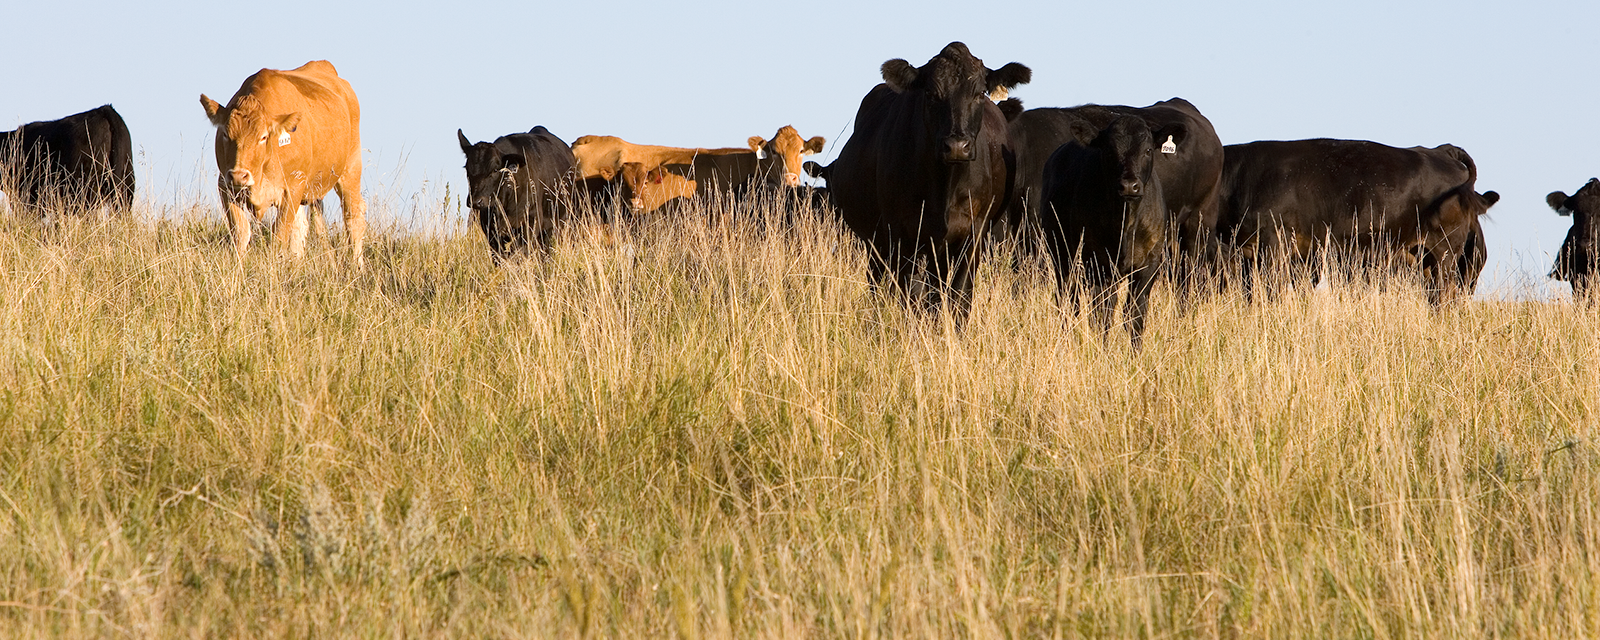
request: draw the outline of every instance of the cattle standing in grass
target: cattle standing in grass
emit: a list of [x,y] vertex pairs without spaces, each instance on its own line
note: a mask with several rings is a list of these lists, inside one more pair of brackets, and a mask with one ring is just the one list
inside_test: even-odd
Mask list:
[[57,120],[25,124],[16,130],[0,133],[0,178],[6,178],[19,206],[31,205],[42,206],[80,205],[91,208],[108,206],[116,210],[127,210],[133,202],[135,183],[130,132],[121,117],[110,104]]
[[[1097,130],[1089,122],[1074,123],[1073,140],[1059,146],[1042,168],[1040,227],[1061,283],[1080,276],[1098,305],[1107,305],[1114,297],[1113,285],[1124,279],[1128,280],[1129,331],[1136,343],[1141,337],[1151,284],[1171,250],[1171,221],[1164,197],[1165,186],[1155,164],[1162,142],[1171,139],[1182,145],[1188,134],[1183,124],[1171,124],[1154,131],[1140,116],[1115,116],[1105,128]],[[1087,144],[1076,141],[1088,137]]]
[[1499,199],[1497,192],[1476,193],[1476,165],[1466,151],[1449,144],[1433,148],[1396,148],[1365,141],[1319,139],[1295,141],[1268,141],[1226,146],[1219,233],[1223,240],[1239,248],[1246,267],[1281,251],[1292,264],[1305,265],[1322,255],[1327,242],[1351,252],[1360,264],[1371,267],[1384,260],[1397,260],[1420,270],[1429,282],[1430,299],[1437,302],[1470,286],[1481,266],[1482,233],[1475,220]]
[[263,69],[249,77],[225,107],[202,94],[200,100],[210,121],[216,126],[216,156],[220,173],[217,186],[227,213],[237,254],[242,259],[251,237],[251,215],[259,221],[270,207],[279,210],[274,226],[275,240],[293,257],[303,253],[308,215],[300,210],[335,189],[341,202],[347,238],[356,264],[362,263],[366,205],[361,192],[362,164],[359,131],[360,110],[354,91],[328,61],[313,61],[291,71]]
[[1572,225],[1558,253],[1550,277],[1570,282],[1575,298],[1588,299],[1599,265],[1596,252],[1600,249],[1600,231],[1595,224],[1595,216],[1600,213],[1600,178],[1593,178],[1570,197],[1560,190],[1547,195],[1547,204],[1561,215],[1572,217]]
[[[920,69],[901,59],[887,60],[880,69],[885,82],[872,89],[860,103],[852,136],[827,170],[831,199],[852,231],[875,249],[874,272],[880,279],[891,272],[900,287],[929,304],[937,303],[943,286],[951,288],[963,311],[971,289],[978,246],[992,217],[1004,209],[1010,197],[1014,157],[1007,145],[1006,121],[988,95],[1030,81],[1031,70],[1015,62],[991,71],[960,42],[952,42]],[[933,282],[918,282],[923,271]]]
[[[1223,146],[1209,120],[1197,108],[1183,98],[1174,98],[1145,107],[1087,105],[1070,108],[1039,108],[1023,111],[1020,102],[1010,99],[999,105],[1009,118],[1008,135],[1017,156],[1016,196],[1005,216],[1009,225],[1026,247],[1040,220],[1045,163],[1062,144],[1073,141],[1085,146],[1117,116],[1134,116],[1143,119],[1150,130],[1157,132],[1156,144],[1162,151],[1155,156],[1154,167],[1161,185],[1165,219],[1176,229],[1179,251],[1191,260],[1207,258],[1215,248],[1214,232],[1219,208],[1219,191],[1224,159]],[[1158,132],[1180,126],[1185,137],[1169,140]]]
[[542,126],[537,126],[528,132],[503,136],[492,142],[471,143],[458,128],[458,140],[466,157],[466,169],[469,185],[469,203],[485,234],[494,257],[499,262],[516,252],[532,247],[547,248],[556,225],[569,214],[576,162],[570,147]]
[[804,140],[792,126],[783,126],[770,141],[760,136],[749,137],[747,148],[684,148],[633,144],[613,136],[583,136],[574,141],[572,148],[578,163],[579,179],[591,192],[597,192],[616,178],[625,164],[636,163],[646,173],[662,167],[696,183],[698,195],[704,196],[720,191],[742,192],[757,185],[799,186],[803,156],[820,152],[826,140],[819,136]]

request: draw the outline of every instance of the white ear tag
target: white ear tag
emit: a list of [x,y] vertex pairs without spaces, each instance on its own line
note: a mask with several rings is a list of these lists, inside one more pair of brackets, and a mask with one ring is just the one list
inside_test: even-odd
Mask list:
[[1169,135],[1165,143],[1163,143],[1161,150],[1163,154],[1175,154],[1177,149],[1177,148],[1172,135]]
[[284,146],[290,144],[291,138],[289,132],[283,130],[278,137],[278,146]]
[[764,160],[766,157],[766,155],[763,148],[759,147],[755,151],[756,158],[759,160]]

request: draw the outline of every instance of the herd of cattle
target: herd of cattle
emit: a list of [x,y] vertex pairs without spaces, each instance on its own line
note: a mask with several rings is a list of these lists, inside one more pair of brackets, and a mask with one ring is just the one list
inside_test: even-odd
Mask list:
[[[1062,278],[1079,277],[1098,290],[1126,280],[1135,336],[1153,279],[1224,263],[1251,267],[1273,259],[1306,265],[1330,248],[1420,272],[1437,300],[1474,287],[1486,257],[1479,217],[1500,198],[1497,193],[1476,191],[1476,163],[1458,146],[1395,148],[1372,142],[1323,139],[1222,145],[1208,118],[1181,97],[1144,107],[1094,105],[1026,109],[1006,92],[1031,80],[1031,69],[1015,62],[991,70],[962,43],[952,42],[920,68],[898,58],[881,65],[882,83],[868,91],[857,111],[852,135],[829,167],[801,160],[823,150],[823,137],[804,138],[791,126],[737,148],[684,148],[638,145],[610,136],[583,136],[568,144],[542,127],[476,144],[457,130],[469,183],[468,202],[496,260],[543,245],[583,198],[620,198],[634,215],[720,193],[747,193],[757,189],[793,190],[837,215],[876,255],[874,274],[931,303],[945,296],[966,300],[982,244],[991,237],[1014,238],[1022,248],[1045,250]],[[202,94],[201,105],[217,132],[218,189],[239,255],[250,241],[253,220],[276,208],[275,241],[292,256],[302,253],[309,218],[320,218],[323,197],[335,189],[342,205],[348,244],[359,264],[365,232],[358,100],[350,84],[327,61],[314,61],[289,71],[263,69],[248,78],[225,106]],[[32,123],[0,135],[6,181],[19,205],[30,206],[64,194],[125,210],[134,192],[130,135],[120,116],[109,105],[57,121]],[[1571,195],[1550,193],[1547,204],[1574,220],[1550,276],[1568,281],[1582,298],[1596,272],[1597,233],[1591,222],[1600,211],[1600,178]],[[803,187],[801,172],[826,180],[827,188]]]

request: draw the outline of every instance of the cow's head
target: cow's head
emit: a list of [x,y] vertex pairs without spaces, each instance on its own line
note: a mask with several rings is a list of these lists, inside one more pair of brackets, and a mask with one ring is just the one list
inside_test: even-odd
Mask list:
[[881,71],[885,83],[895,92],[922,91],[927,97],[927,114],[938,141],[940,156],[945,162],[966,162],[974,160],[978,155],[977,140],[982,128],[983,110],[990,103],[991,95],[1031,81],[1031,69],[1013,61],[996,70],[990,70],[960,42],[952,42],[920,69],[901,59],[892,59],[882,64]]
[[502,152],[495,144],[487,142],[471,143],[458,128],[458,140],[466,157],[465,169],[468,177],[468,190],[467,201],[485,234],[494,256],[499,260],[526,245],[527,222],[517,186],[518,180],[523,179],[525,160],[520,154]]
[[803,156],[819,153],[824,149],[825,139],[818,135],[807,140],[802,138],[792,126],[786,125],[778,130],[773,139],[766,140],[759,136],[750,136],[748,143],[751,150],[755,151],[769,181],[792,187],[800,185],[800,177],[803,170]]
[[225,107],[202,94],[200,100],[208,118],[217,129],[215,146],[221,181],[235,196],[247,195],[249,203],[259,211],[276,203],[277,196],[286,188],[280,159],[281,149],[295,143],[294,136],[301,121],[301,113],[273,114],[267,112],[263,104],[253,95],[237,96],[230,106]]
[[1600,264],[1600,230],[1595,227],[1595,215],[1600,212],[1600,178],[1593,178],[1571,196],[1559,191],[1548,194],[1546,203],[1559,214],[1572,217],[1572,225],[1559,253],[1550,277],[1570,282],[1576,295],[1585,296]]
[[1125,200],[1140,200],[1151,191],[1155,158],[1161,145],[1169,139],[1180,146],[1187,135],[1187,128],[1181,124],[1166,125],[1153,130],[1143,119],[1136,116],[1116,116],[1103,130],[1089,134],[1092,125],[1085,121],[1072,122],[1073,135],[1079,139],[1093,139],[1091,145],[1108,154],[1108,161],[1116,167],[1118,174],[1116,180],[1117,193]]
[[663,179],[662,173],[659,167],[654,170],[647,170],[643,164],[635,162],[623,163],[620,174],[623,197],[627,199],[631,210],[636,213],[641,212],[645,207],[645,191],[650,188],[652,184],[659,185]]

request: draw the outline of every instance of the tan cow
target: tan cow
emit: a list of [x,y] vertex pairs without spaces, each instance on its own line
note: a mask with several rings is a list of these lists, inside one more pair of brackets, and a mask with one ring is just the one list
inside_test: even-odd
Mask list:
[[664,166],[659,166],[653,169],[646,169],[642,163],[628,162],[622,164],[621,175],[622,195],[629,201],[631,210],[635,213],[648,213],[656,211],[668,202],[678,198],[694,198],[696,191],[696,181],[670,171]]
[[275,240],[293,256],[301,256],[308,227],[303,207],[321,200],[332,188],[341,200],[347,237],[357,266],[362,262],[366,204],[361,193],[362,166],[359,133],[359,107],[355,92],[329,62],[318,60],[289,71],[263,69],[247,78],[225,108],[203,94],[199,100],[217,131],[215,146],[219,171],[218,188],[227,213],[237,255],[242,259],[252,234],[248,211],[259,221],[270,207],[279,210],[274,226]]
[[[755,135],[748,139],[748,148],[685,148],[632,144],[614,136],[584,136],[575,140],[572,147],[578,163],[579,179],[593,186],[595,181],[609,182],[619,175],[625,163],[638,163],[646,172],[665,165],[692,165],[689,177],[698,182],[702,194],[713,188],[738,188],[759,181],[777,185],[799,186],[802,167],[802,156],[822,151],[825,140],[821,135],[805,141],[792,126],[783,126],[771,141]],[[716,175],[703,175],[710,170]]]

